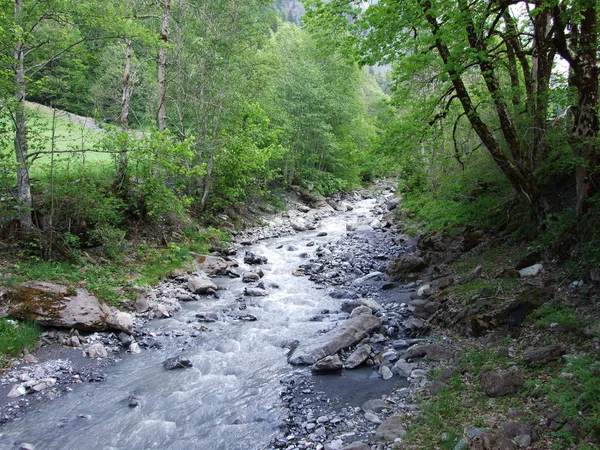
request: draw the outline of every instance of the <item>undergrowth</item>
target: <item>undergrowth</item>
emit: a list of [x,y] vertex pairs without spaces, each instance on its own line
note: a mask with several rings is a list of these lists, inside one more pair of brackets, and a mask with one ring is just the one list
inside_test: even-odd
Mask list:
[[24,349],[33,350],[35,347],[41,332],[39,327],[33,323],[23,322],[7,319],[0,319],[0,366],[6,365],[6,356],[16,356]]

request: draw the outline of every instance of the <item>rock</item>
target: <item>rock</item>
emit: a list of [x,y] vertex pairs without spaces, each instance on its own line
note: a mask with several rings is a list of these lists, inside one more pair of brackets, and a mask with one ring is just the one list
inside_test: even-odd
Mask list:
[[360,441],[355,441],[346,446],[342,447],[342,449],[340,450],[371,450],[370,446]]
[[131,394],[127,399],[128,405],[130,408],[134,408],[140,406],[141,404],[141,399],[139,396]]
[[149,303],[145,295],[138,295],[134,304],[134,308],[137,313],[143,313],[149,311],[151,308]]
[[311,364],[327,356],[332,355],[342,350],[353,346],[381,326],[381,322],[379,318],[371,315],[361,315],[347,320],[332,330],[301,343],[298,346],[289,358],[289,362],[296,365],[307,364]]
[[14,385],[10,392],[7,395],[8,398],[17,398],[26,394],[27,392],[25,386],[21,384],[16,384],[18,385]]
[[541,264],[534,264],[534,265],[522,269],[518,271],[520,277],[523,278],[530,277],[534,277],[538,275],[541,271],[543,269],[543,265]]
[[197,275],[188,277],[188,289],[192,292],[198,294],[208,294],[210,290],[216,291],[218,288],[215,283],[203,272],[197,272]]
[[412,310],[414,316],[423,319],[427,319],[433,315],[440,307],[440,305],[438,302],[426,301],[422,301],[421,303],[415,306],[413,312]]
[[329,293],[329,296],[335,299],[354,299],[359,298],[357,294],[353,292],[336,289],[336,290],[333,291]]
[[133,341],[129,347],[129,352],[133,354],[137,354],[141,353],[141,349],[138,343]]
[[357,230],[358,226],[358,224],[356,223],[347,223],[346,226],[346,231],[353,232]]
[[254,297],[258,297],[267,296],[269,292],[264,289],[258,288],[250,288],[246,287],[244,290],[244,295],[247,296]]
[[485,393],[490,397],[498,397],[516,393],[518,392],[523,385],[523,379],[520,374],[513,372],[487,372],[481,376],[481,385]]
[[382,377],[384,380],[388,380],[392,378],[393,376],[393,372],[386,366],[381,364],[379,372]]
[[418,272],[426,267],[427,265],[423,258],[413,255],[403,255],[395,260],[391,265],[387,272],[389,277],[391,281],[400,281],[408,274],[414,272]]
[[525,448],[530,446],[532,442],[532,437],[529,435],[520,435],[513,438],[514,442],[520,447]]
[[421,319],[414,317],[412,317],[402,323],[402,327],[404,328],[407,335],[411,337],[417,337],[422,335],[428,332],[430,327],[426,322]]
[[407,351],[403,356],[404,359],[407,360],[418,357],[427,356],[427,359],[434,361],[441,361],[445,360],[450,359],[454,356],[454,352],[450,349],[436,344],[427,344],[423,345],[419,345],[411,347]]
[[351,318],[354,317],[362,315],[372,315],[373,311],[369,308],[366,306],[362,305],[353,309],[350,315]]
[[329,372],[341,370],[343,366],[342,362],[339,356],[336,354],[331,356],[327,356],[321,359],[313,364],[312,369],[315,372]]
[[112,327],[106,322],[110,315],[116,313],[115,309],[104,303],[84,289],[76,289],[75,295],[67,295],[69,292],[65,285],[43,282],[28,282],[5,292],[2,308],[5,315],[24,321],[34,321],[40,325],[46,327],[66,328],[87,331],[103,331]]
[[378,219],[374,219],[369,225],[371,228],[375,230],[380,229],[383,227],[382,223]]
[[503,321],[512,326],[516,326],[520,324],[530,312],[541,306],[552,298],[553,292],[552,288],[541,288],[533,287],[523,292],[502,311],[500,315]]
[[40,392],[48,388],[53,386],[57,384],[57,379],[53,378],[45,378],[40,380],[30,388],[35,392]]
[[384,400],[378,399],[373,399],[363,403],[362,408],[363,412],[382,413],[388,409],[388,405]]
[[377,428],[374,440],[378,442],[393,442],[395,439],[403,437],[406,433],[406,430],[403,423],[403,419],[401,415],[393,415],[387,419]]
[[386,203],[386,208],[390,211],[394,210],[401,202],[402,201],[402,197],[394,197]]
[[258,274],[254,272],[245,272],[242,276],[242,281],[246,283],[256,282],[259,281],[260,277],[259,274]]
[[303,213],[306,213],[310,211],[310,207],[307,206],[303,204],[297,204],[296,207],[297,210]]
[[96,343],[89,346],[86,350],[86,354],[92,359],[102,358],[106,358],[108,354],[106,348],[100,343]]
[[367,344],[364,344],[359,346],[349,355],[344,364],[345,368],[349,369],[353,369],[359,366],[365,362],[368,358],[372,357],[372,351],[371,346]]
[[384,274],[382,272],[374,271],[376,272],[372,272],[365,276],[358,278],[353,281],[353,285],[356,286],[362,286],[371,281],[378,281],[382,279],[383,279]]
[[548,363],[559,359],[562,355],[566,353],[565,349],[558,345],[552,345],[544,347],[526,350],[523,356],[524,361],[526,364],[531,366],[547,364]]
[[28,443],[23,443],[19,446],[19,450],[35,450],[36,446],[34,444]]
[[198,313],[194,316],[197,318],[198,322],[209,323],[213,323],[218,321],[219,319],[218,314],[210,312],[206,312],[208,313]]
[[328,233],[323,231],[321,233],[320,231],[317,235],[317,237],[324,237],[328,235]]
[[399,359],[395,364],[395,367],[397,371],[399,376],[404,378],[408,378],[412,372],[417,366],[416,364],[405,362],[407,361],[403,359]]
[[449,287],[454,284],[454,278],[451,276],[446,276],[437,280],[437,286],[440,291],[445,289]]
[[530,437],[530,443],[535,433],[531,424],[527,423],[521,423],[514,421],[508,421],[500,427],[501,431],[509,437],[514,438],[521,436],[526,435]]
[[190,360],[182,357],[183,356],[177,356],[166,359],[164,362],[163,360],[163,365],[166,370],[171,370],[183,368],[189,368],[193,367],[193,366]]
[[133,321],[133,316],[127,312],[119,311],[113,313],[109,315],[106,321],[107,325],[112,328],[129,334],[133,334],[134,330]]
[[517,446],[505,435],[497,431],[486,431],[474,438],[469,446],[469,450],[516,450]]
[[314,204],[314,209],[320,210],[323,211],[329,211],[331,212],[335,210],[324,200],[317,200]]
[[200,271],[210,276],[222,276],[227,275],[231,268],[230,263],[226,260],[224,258],[210,255],[193,255],[195,256],[193,260],[196,271]]
[[161,304],[157,304],[154,308],[154,316],[157,318],[169,318],[170,314],[167,309],[165,305]]
[[307,231],[308,227],[307,223],[304,219],[300,218],[295,218],[290,220],[290,225],[294,231],[299,232]]
[[447,384],[441,381],[437,380],[435,380],[429,384],[429,391],[431,395],[436,395],[443,391],[447,386]]
[[259,264],[265,264],[269,261],[266,257],[254,254],[253,252],[246,252],[245,256],[244,257],[244,263],[252,265]]
[[366,420],[372,423],[376,424],[380,424],[383,422],[382,421],[377,415],[372,412],[366,412],[364,416]]

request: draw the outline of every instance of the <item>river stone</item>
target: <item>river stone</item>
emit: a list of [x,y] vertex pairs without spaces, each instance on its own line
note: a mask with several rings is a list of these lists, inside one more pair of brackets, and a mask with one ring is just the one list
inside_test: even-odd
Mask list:
[[108,325],[112,328],[116,329],[129,334],[133,334],[134,329],[133,322],[133,316],[127,312],[119,311],[113,313],[109,315],[106,321]]
[[387,419],[377,428],[374,440],[378,442],[393,442],[395,439],[403,437],[406,433],[406,430],[403,423],[403,417],[400,415],[393,415]]
[[259,274],[254,272],[245,272],[242,276],[242,281],[246,283],[257,282],[260,278]]
[[344,349],[351,347],[369,335],[382,325],[379,318],[371,315],[361,315],[347,320],[342,323],[332,330],[301,343],[290,356],[289,361],[293,365],[312,364],[326,356],[332,355]]
[[340,370],[344,367],[339,356],[337,355],[328,356],[314,363],[311,369],[316,372],[328,372]]
[[544,347],[526,350],[523,356],[524,362],[528,365],[533,366],[546,364],[559,358],[565,353],[565,349],[558,345],[553,345]]
[[362,305],[353,309],[350,315],[350,317],[356,317],[362,315],[372,315],[373,311],[369,308],[366,306]]
[[18,385],[14,385],[10,392],[7,395],[8,398],[16,398],[25,395],[27,391],[26,390],[25,386],[21,384],[16,384]]
[[353,281],[353,285],[356,286],[361,286],[365,284],[370,281],[378,281],[382,279],[384,274],[382,272],[374,271],[362,277],[358,278]]
[[201,271],[209,276],[219,276],[226,275],[230,269],[230,265],[228,261],[221,257],[214,256],[210,255],[196,255],[193,261],[197,271]]
[[28,443],[23,443],[19,445],[19,450],[35,450],[36,446],[34,444]]
[[177,356],[166,359],[164,362],[163,360],[163,365],[166,370],[171,370],[185,368],[189,368],[193,367],[193,366],[190,360],[182,357],[183,356]]
[[256,297],[267,296],[268,292],[264,289],[258,288],[250,288],[246,287],[244,290],[244,295],[252,297]]
[[401,359],[395,363],[395,366],[397,370],[399,376],[404,378],[408,378],[412,372],[417,366],[416,364],[406,362],[406,360],[402,359]]
[[308,227],[307,222],[303,219],[298,217],[290,220],[290,225],[294,231],[300,232],[307,231]]
[[255,253],[248,251],[247,251],[244,257],[244,263],[252,265],[257,264],[265,264],[269,261],[268,260],[265,256],[255,254]]
[[394,210],[401,202],[402,201],[402,197],[394,197],[386,203],[386,208],[390,211]]
[[513,372],[488,372],[483,374],[481,380],[481,385],[486,394],[490,397],[498,397],[516,393],[523,385],[523,379],[520,374]]
[[392,378],[393,377],[393,373],[390,369],[390,368],[384,365],[381,365],[379,371],[380,374],[384,380],[388,380]]
[[329,296],[335,299],[357,299],[358,295],[354,292],[346,291],[337,289],[329,293]]
[[358,226],[358,224],[356,223],[346,223],[346,231],[352,232],[357,230]]
[[415,317],[411,317],[402,323],[402,326],[405,330],[406,334],[411,337],[416,337],[420,336],[424,334],[428,331],[430,327],[424,320]]
[[141,294],[136,297],[136,300],[134,304],[134,308],[137,313],[142,313],[146,312],[151,309],[150,303],[148,301],[145,294]]
[[363,412],[381,413],[388,409],[388,405],[384,400],[378,399],[373,399],[363,403],[362,408]]
[[100,343],[95,343],[97,344],[93,344],[86,349],[86,354],[92,359],[102,358],[106,358],[107,356],[107,351],[105,347]]
[[349,369],[353,369],[363,364],[366,360],[372,356],[372,351],[371,346],[367,344],[364,344],[359,346],[350,354],[346,360],[345,364],[345,368]]
[[214,282],[203,272],[199,271],[196,275],[188,277],[188,287],[191,292],[198,294],[208,294],[210,290],[216,291],[218,288]]
[[342,447],[342,449],[340,450],[371,450],[370,446],[360,441],[355,441],[346,446]]

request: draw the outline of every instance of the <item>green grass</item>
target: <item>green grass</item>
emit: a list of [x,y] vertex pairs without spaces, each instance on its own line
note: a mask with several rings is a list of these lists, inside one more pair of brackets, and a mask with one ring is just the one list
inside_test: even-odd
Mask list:
[[547,328],[552,324],[556,323],[563,328],[572,331],[579,331],[586,327],[590,322],[579,315],[577,313],[574,309],[566,305],[560,304],[555,305],[553,304],[547,303],[535,311],[533,318],[536,325],[542,328]]
[[0,362],[3,362],[5,356],[16,356],[25,348],[32,350],[35,348],[41,332],[39,327],[36,324],[5,319],[0,319]]
[[150,246],[146,244],[140,244],[135,247],[131,245],[124,250],[129,256],[121,255],[115,260],[95,263],[83,256],[78,264],[54,261],[46,261],[24,254],[20,255],[18,264],[8,270],[13,274],[6,284],[14,284],[29,280],[55,281],[84,287],[103,300],[118,305],[121,300],[134,297],[133,286],[153,286],[169,275],[174,269],[191,267],[191,252],[207,253],[210,247],[230,238],[227,234],[213,229],[184,231],[183,242],[177,243],[171,242],[165,247]]

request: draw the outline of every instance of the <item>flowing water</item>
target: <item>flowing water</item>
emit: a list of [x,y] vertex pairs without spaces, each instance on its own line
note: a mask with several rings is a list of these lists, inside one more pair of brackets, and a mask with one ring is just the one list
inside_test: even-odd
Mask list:
[[[246,249],[268,258],[268,264],[263,266],[265,286],[274,281],[280,288],[270,290],[268,297],[246,298],[247,308],[244,312],[259,317],[255,322],[234,321],[223,312],[236,309],[244,284],[238,279],[216,278],[221,298],[183,304],[183,309],[172,318],[150,322],[147,329],[158,334],[175,330],[189,331],[198,325],[194,318],[197,313],[215,312],[223,319],[207,325],[208,330],[188,339],[184,349],[180,339],[164,339],[164,348],[130,355],[110,369],[105,383],[90,383],[77,387],[75,392],[61,397],[0,428],[0,449],[18,449],[22,442],[34,444],[37,450],[154,449],[175,450],[260,449],[267,445],[284,414],[279,397],[281,380],[298,371],[308,370],[288,365],[282,344],[289,340],[307,338],[328,327],[327,323],[311,322],[310,318],[324,309],[337,310],[339,303],[304,277],[295,277],[291,273],[294,268],[306,261],[304,253],[314,254],[318,244],[335,240],[345,232],[345,223],[367,214],[375,201],[367,200],[357,204],[354,211],[337,215],[323,220],[318,230],[260,242]],[[161,364],[164,359],[180,353],[194,363],[191,369],[166,371]],[[128,408],[127,399],[133,393],[142,399],[138,408]],[[328,232],[326,237],[316,237],[319,231]],[[313,247],[305,247],[310,240],[317,244]],[[298,247],[294,252],[286,249],[291,245]],[[335,321],[338,316],[332,315],[325,320]]]

